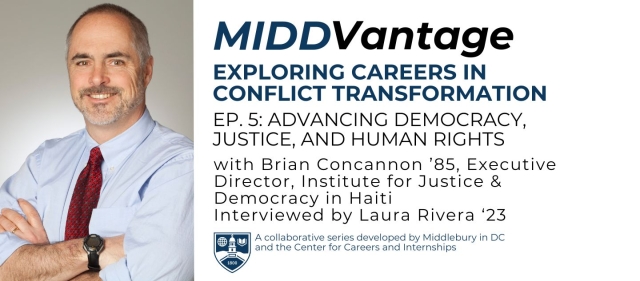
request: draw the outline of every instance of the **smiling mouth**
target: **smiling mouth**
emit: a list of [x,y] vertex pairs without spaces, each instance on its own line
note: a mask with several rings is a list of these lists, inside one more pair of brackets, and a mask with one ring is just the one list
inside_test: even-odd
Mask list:
[[83,97],[88,96],[95,101],[98,100],[104,100],[116,95],[123,93],[123,89],[118,87],[111,87],[103,85],[98,85],[100,86],[96,86],[80,89],[79,94]]
[[116,93],[102,93],[100,94],[93,94],[87,95],[90,97],[94,99],[106,99],[112,96],[116,95]]

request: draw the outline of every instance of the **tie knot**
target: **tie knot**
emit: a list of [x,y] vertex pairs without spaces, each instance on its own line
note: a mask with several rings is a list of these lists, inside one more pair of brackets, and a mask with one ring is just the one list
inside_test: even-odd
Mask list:
[[99,147],[95,147],[91,149],[88,163],[91,165],[100,165],[103,161],[103,159],[100,148]]

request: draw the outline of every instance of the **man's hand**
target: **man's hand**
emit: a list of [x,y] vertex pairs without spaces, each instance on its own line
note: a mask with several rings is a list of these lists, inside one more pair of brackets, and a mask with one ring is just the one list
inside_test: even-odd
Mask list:
[[[27,218],[10,209],[3,209],[0,216],[0,233],[7,231],[12,232],[21,239],[30,242],[35,245],[25,245],[17,249],[0,267],[0,280],[82,280],[101,280],[97,273],[87,271],[87,255],[83,248],[83,238],[50,244],[38,212],[28,201],[18,198],[18,203]],[[100,256],[100,267],[104,268],[111,264],[116,262],[125,256],[123,245],[124,235],[105,238],[105,247]]]
[[[0,233],[4,231],[11,231],[20,238],[33,244],[40,245],[50,244],[49,240],[37,210],[27,201],[23,199],[18,199],[18,203],[26,216],[26,219],[16,211],[9,209],[3,209],[0,218],[0,223],[3,229]],[[105,242],[104,250],[100,256],[100,267],[104,268],[109,265],[116,262],[125,256],[123,243],[124,241],[124,234],[119,236],[104,238]]]
[[124,257],[125,257],[124,247],[123,245],[124,239],[124,235],[119,235],[119,236],[104,238],[105,243],[104,245],[104,249],[100,256],[99,260],[101,269],[109,265],[116,262]]
[[15,227],[17,229],[15,226],[8,230],[6,230],[4,226],[5,222],[5,220],[7,221],[9,220],[5,218],[0,214],[0,233],[3,233],[7,231],[12,232],[10,231]]
[[18,237],[33,244],[39,245],[50,244],[49,240],[38,212],[29,202],[23,199],[18,199],[18,203],[26,217],[24,217],[14,210],[6,208],[1,210],[0,223],[3,229],[0,229],[0,233],[4,231],[10,231]]

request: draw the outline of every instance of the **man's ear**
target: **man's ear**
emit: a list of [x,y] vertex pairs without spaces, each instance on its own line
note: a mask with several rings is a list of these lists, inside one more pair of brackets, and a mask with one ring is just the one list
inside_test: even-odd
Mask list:
[[154,61],[153,55],[152,57],[151,55],[148,59],[146,64],[144,68],[145,69],[144,76],[145,74],[144,81],[145,86],[146,88],[149,84],[152,78]]

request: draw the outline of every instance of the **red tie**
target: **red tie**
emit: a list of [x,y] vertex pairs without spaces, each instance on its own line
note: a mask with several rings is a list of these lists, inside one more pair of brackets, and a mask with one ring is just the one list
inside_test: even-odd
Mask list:
[[97,206],[99,200],[100,192],[102,185],[102,178],[101,165],[103,158],[99,147],[94,147],[91,151],[87,165],[82,171],[79,176],[73,193],[68,213],[65,231],[65,240],[87,237],[89,235],[88,230],[92,212]]

